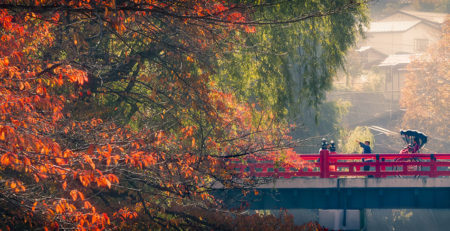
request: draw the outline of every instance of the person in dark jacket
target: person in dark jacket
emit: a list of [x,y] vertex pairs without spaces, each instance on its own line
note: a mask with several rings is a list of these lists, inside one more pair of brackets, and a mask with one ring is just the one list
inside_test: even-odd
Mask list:
[[363,148],[363,152],[361,153],[365,154],[369,154],[373,152],[372,151],[370,145],[370,141],[366,141],[363,143],[357,140],[356,143],[357,141],[362,148]]
[[[360,143],[359,144],[363,149],[362,155],[363,154],[368,154],[372,153],[372,151],[370,145],[370,141],[366,141],[363,143],[357,140],[356,142]],[[370,166],[368,165],[366,166],[364,166],[364,171],[368,171],[370,170]],[[373,160],[369,160],[365,161],[364,160],[363,158],[363,162],[373,162]],[[370,178],[374,176],[367,176]]]

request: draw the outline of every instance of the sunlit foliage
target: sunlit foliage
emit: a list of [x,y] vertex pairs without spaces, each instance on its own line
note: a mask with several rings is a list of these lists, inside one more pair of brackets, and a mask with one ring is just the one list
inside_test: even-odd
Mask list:
[[365,127],[361,127],[359,126],[354,129],[346,132],[342,135],[344,144],[342,148],[342,152],[345,153],[361,153],[362,149],[357,141],[362,142],[369,141],[373,152],[377,152],[373,149],[375,141],[374,137],[369,128]]
[[[214,183],[219,182],[226,187],[251,187],[257,182],[244,176],[237,176],[227,166],[227,158],[263,156],[286,165],[302,165],[292,150],[286,124],[278,122],[273,110],[262,111],[257,103],[241,101],[230,91],[223,91],[211,77],[226,49],[237,45],[229,40],[237,33],[255,33],[257,25],[265,22],[252,18],[254,7],[261,6],[250,3],[234,4],[210,0],[188,1],[116,1],[82,0],[62,1],[43,0],[39,1],[2,1],[0,5],[0,203],[2,228],[29,229],[33,228],[90,230],[111,228],[122,229],[231,229],[229,223],[244,226],[251,223],[296,228],[291,219],[244,216],[223,207],[211,192]],[[313,17],[321,17],[360,7],[360,2],[349,1],[343,8],[306,13],[279,23],[289,23]],[[304,229],[317,229],[318,225],[312,223]]]
[[442,38],[438,43],[434,45],[421,57],[414,61],[408,66],[409,72],[406,78],[401,97],[401,106],[406,109],[403,119],[403,128],[421,130],[431,137],[429,144],[434,145],[435,150],[446,151],[446,147],[441,146],[448,141],[450,119],[448,115],[450,108],[449,102],[450,100],[450,87],[449,83],[450,79],[450,22],[448,19],[443,26],[443,33]]

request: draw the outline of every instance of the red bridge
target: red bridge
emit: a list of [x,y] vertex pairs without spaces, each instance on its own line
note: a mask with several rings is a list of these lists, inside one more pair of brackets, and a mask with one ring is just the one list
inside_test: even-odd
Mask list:
[[[222,185],[218,184],[216,188],[217,195],[231,208],[249,204],[249,209],[261,210],[286,208],[287,209],[303,208],[314,209],[356,209],[375,208],[382,209],[405,208],[436,209],[450,209],[450,177],[445,177],[450,175],[450,154],[341,154],[331,153],[327,150],[323,150],[318,154],[305,154],[300,156],[306,164],[298,168],[288,167],[265,160],[247,160],[247,163],[243,163],[236,159],[228,163],[228,167],[247,177],[261,177],[280,178],[260,184],[254,188],[258,193],[243,194],[241,188],[226,188]],[[412,176],[410,177],[397,177],[399,176]]]
[[260,177],[291,178],[294,177],[311,177],[330,178],[360,176],[370,176],[378,178],[382,178],[390,176],[426,176],[431,177],[450,176],[450,154],[352,154],[341,154],[331,153],[326,149],[320,151],[320,154],[303,154],[298,156],[306,162],[303,168],[298,169],[291,167],[280,167],[272,162],[261,160],[251,163],[244,164],[233,161],[230,165],[230,167],[247,176]]

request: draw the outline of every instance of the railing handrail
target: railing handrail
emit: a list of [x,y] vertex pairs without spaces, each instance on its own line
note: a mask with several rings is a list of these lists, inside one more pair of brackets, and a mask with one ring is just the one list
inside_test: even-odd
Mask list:
[[[250,163],[246,164],[238,163],[229,163],[229,167],[234,169],[248,176],[263,177],[286,177],[284,178],[307,176],[319,176],[322,178],[333,178],[339,176],[369,176],[382,177],[400,175],[420,175],[432,177],[443,176],[450,176],[450,154],[424,154],[420,153],[404,154],[344,154],[330,153],[327,149],[321,150],[319,154],[301,154],[297,156],[309,163],[305,164],[307,170],[299,169],[292,171],[293,166],[283,165],[289,169],[282,168],[277,168],[273,162],[260,158],[255,158],[256,163]],[[376,171],[366,170],[361,170],[365,165],[367,168],[374,167]],[[447,171],[440,170],[436,167],[447,167]],[[347,172],[338,169],[340,168],[348,168]],[[387,168],[391,168],[396,170],[387,170]],[[422,168],[428,168],[425,172]],[[416,169],[409,169],[414,167],[415,165]],[[261,168],[261,172],[256,170]],[[270,169],[274,171],[267,171]],[[413,160],[412,162],[407,160]]]
[[[336,154],[330,153],[328,158],[335,159],[358,159],[365,158],[363,159],[372,158],[376,158],[377,154],[380,158],[392,159],[403,158],[414,158],[418,157],[423,158],[429,158],[432,154],[437,159],[446,159],[450,160],[450,154],[446,154],[438,153],[435,154],[431,153],[427,154],[423,153],[401,154],[397,153],[386,153],[358,154]],[[319,158],[320,158],[320,154],[298,154],[297,156],[302,159],[305,160],[315,160]],[[250,160],[263,161],[271,161],[263,158],[253,158]],[[240,162],[242,160],[233,157],[232,161],[238,161]]]

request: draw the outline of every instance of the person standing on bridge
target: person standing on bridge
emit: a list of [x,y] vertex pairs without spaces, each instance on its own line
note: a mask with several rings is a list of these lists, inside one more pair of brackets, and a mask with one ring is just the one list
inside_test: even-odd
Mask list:
[[[372,152],[370,145],[370,141],[366,141],[363,143],[357,140],[356,140],[363,149],[362,155],[363,154],[371,154]],[[368,165],[366,166],[364,166],[364,171],[368,171],[370,170],[370,166]],[[364,159],[361,161],[366,162],[373,162],[373,160],[369,160],[365,161]],[[370,176],[368,177],[372,177],[374,176]]]
[[363,149],[362,155],[363,154],[371,154],[372,152],[370,145],[370,141],[366,141],[363,143],[357,140],[356,139],[357,144],[358,142],[359,144]]

